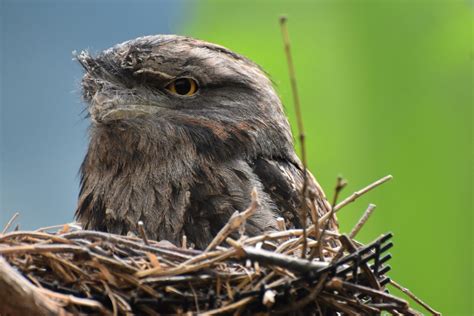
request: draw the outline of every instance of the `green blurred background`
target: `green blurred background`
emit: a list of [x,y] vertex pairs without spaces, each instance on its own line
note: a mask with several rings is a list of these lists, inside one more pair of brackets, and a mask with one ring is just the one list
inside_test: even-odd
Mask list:
[[446,315],[472,315],[472,157],[473,59],[472,40],[473,4],[465,1],[337,1],[205,1],[196,6],[182,30],[186,34],[224,45],[254,60],[270,73],[284,102],[295,132],[295,121],[287,70],[278,21],[280,14],[287,15],[307,135],[310,167],[331,198],[337,175],[342,175],[351,182],[342,195],[347,195],[386,174],[392,174],[394,179],[343,210],[339,215],[342,231],[349,231],[371,201],[377,205],[376,211],[358,237],[366,242],[389,230],[395,234],[391,276]]
[[307,134],[310,167],[331,198],[337,175],[343,175],[350,183],[343,193],[342,198],[389,173],[395,178],[343,210],[339,215],[342,231],[349,231],[371,201],[377,205],[377,210],[358,237],[365,243],[388,231],[395,233],[391,276],[446,315],[473,315],[472,216],[472,165],[473,47],[472,28],[474,4],[467,1],[417,0],[217,1],[164,0],[0,0],[0,228],[19,209],[21,229],[30,229],[72,221],[77,198],[78,182],[76,175],[87,146],[87,120],[82,120],[79,83],[83,70],[71,57],[71,51],[88,48],[96,52],[137,36],[160,33],[177,33],[190,35],[226,46],[247,56],[263,66],[271,75],[283,100],[291,122],[295,123],[289,83],[278,20],[281,14],[287,14]]

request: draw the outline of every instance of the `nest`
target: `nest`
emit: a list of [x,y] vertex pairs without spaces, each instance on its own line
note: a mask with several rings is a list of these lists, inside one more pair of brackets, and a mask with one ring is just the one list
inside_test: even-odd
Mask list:
[[[388,293],[386,285],[390,283],[398,287],[434,315],[438,313],[388,277],[391,242],[392,234],[384,234],[365,246],[354,239],[375,207],[371,204],[364,215],[349,234],[341,234],[328,228],[329,219],[343,207],[374,187],[391,178],[386,177],[355,193],[333,207],[333,211],[320,218],[312,216],[312,222],[304,229],[285,229],[283,220],[280,231],[249,237],[242,231],[243,223],[258,207],[258,198],[254,192],[250,208],[234,215],[205,250],[195,250],[187,247],[185,235],[180,247],[148,239],[141,229],[141,236],[123,236],[82,229],[74,224],[69,224],[29,231],[9,230],[13,219],[7,225],[0,236],[0,297],[4,301],[0,306],[0,315],[33,314],[94,314],[115,315],[134,314],[147,315],[170,314],[203,314],[207,315],[226,314],[246,315],[261,314],[290,314],[297,311],[305,315],[371,315],[386,312],[396,315],[420,315],[405,300]],[[310,204],[311,214],[318,214]],[[228,237],[236,232],[240,238]]]

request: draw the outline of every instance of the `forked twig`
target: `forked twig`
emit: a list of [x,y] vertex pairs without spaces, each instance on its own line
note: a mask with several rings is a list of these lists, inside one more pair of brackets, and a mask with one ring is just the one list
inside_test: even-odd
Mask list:
[[218,233],[204,251],[207,252],[211,250],[224,241],[232,232],[241,227],[250,216],[252,216],[259,207],[259,201],[257,192],[255,187],[251,194],[251,202],[249,207],[245,211],[241,212],[236,211]]
[[350,196],[339,203],[334,207],[334,211],[336,212],[343,207],[350,203],[354,201],[359,197],[368,192],[374,188],[394,178],[393,177],[392,175],[388,175],[378,180],[366,187],[358,191],[357,191]]
[[[388,175],[376,181],[360,190],[355,192],[350,196],[345,199],[341,202],[336,205],[333,209],[334,214],[335,213],[337,212],[341,209],[348,204],[355,201],[355,200],[376,187],[394,178],[390,175]],[[328,212],[321,217],[319,221],[320,223],[324,223],[326,220],[332,216],[332,212]]]

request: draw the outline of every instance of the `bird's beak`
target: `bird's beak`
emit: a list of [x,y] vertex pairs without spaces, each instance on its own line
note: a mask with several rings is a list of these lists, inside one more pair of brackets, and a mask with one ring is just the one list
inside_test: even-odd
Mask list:
[[130,98],[130,94],[125,91],[122,96],[116,92],[121,90],[116,88],[119,83],[117,77],[110,73],[106,64],[100,57],[95,58],[88,51],[83,51],[75,55],[75,59],[79,62],[86,72],[83,81],[83,89],[89,91],[91,97],[86,101],[90,104],[88,110],[94,123],[105,123],[122,120],[131,119],[156,113],[159,111],[159,107],[139,103],[136,99]]
[[153,114],[158,112],[159,108],[157,107],[142,105],[126,105],[126,106],[115,108],[105,112],[101,117],[101,121],[105,122],[112,121],[135,118],[138,117]]

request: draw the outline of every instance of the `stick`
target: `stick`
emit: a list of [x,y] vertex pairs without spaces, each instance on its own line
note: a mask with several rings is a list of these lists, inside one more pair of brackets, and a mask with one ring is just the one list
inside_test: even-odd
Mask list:
[[102,311],[102,313],[107,314],[107,309],[100,303],[94,300],[85,298],[76,297],[72,295],[64,294],[52,291],[44,288],[39,288],[41,289],[38,289],[41,293],[48,296],[48,297],[60,300],[68,304],[72,304],[79,305],[95,309]]
[[310,257],[312,260],[317,253],[322,261],[323,259],[323,254],[321,250],[323,245],[323,241],[330,222],[333,217],[335,221],[334,215],[335,211],[334,209],[338,199],[340,193],[344,188],[348,182],[340,176],[338,176],[333,199],[327,220],[322,224],[322,228],[320,232],[319,221],[316,227],[315,232],[319,241],[318,245],[311,250]]
[[363,215],[356,224],[351,231],[349,235],[349,236],[351,239],[355,238],[355,237],[360,230],[367,221],[375,209],[376,207],[377,206],[373,204],[369,204],[368,208],[366,210]]
[[344,281],[338,278],[332,278],[326,285],[328,288],[337,290],[339,291],[343,289],[359,291],[373,296],[379,297],[383,299],[386,299],[395,303],[401,307],[404,310],[408,309],[409,306],[407,301],[398,298],[390,294],[380,291],[364,286],[359,285]]
[[144,225],[143,221],[138,221],[137,225],[139,233],[143,240],[146,245],[149,245],[149,242],[146,233],[144,229]]
[[279,266],[294,272],[306,273],[310,271],[317,271],[324,268],[328,267],[328,262],[311,261],[291,256],[273,252],[266,250],[262,249],[258,249],[254,247],[243,247],[243,250],[246,254],[249,259],[265,264]]
[[226,305],[217,309],[211,310],[207,312],[200,314],[203,315],[207,315],[205,316],[212,315],[216,315],[225,313],[238,308],[244,306],[254,300],[254,297],[246,297],[241,300],[231,304]]
[[394,178],[393,177],[392,175],[388,175],[378,180],[366,187],[361,190],[357,191],[347,198],[335,206],[334,211],[336,212],[341,209],[341,208],[354,201],[359,197],[368,192],[374,188]]
[[404,293],[412,299],[422,306],[431,313],[432,313],[432,315],[440,316],[442,314],[435,310],[426,303],[416,296],[408,289],[402,286],[393,280],[390,280],[390,284]]
[[303,167],[303,179],[302,198],[301,219],[301,223],[303,230],[303,245],[302,258],[305,258],[307,245],[306,237],[307,215],[307,206],[305,202],[307,194],[307,164],[305,142],[305,135],[302,117],[299,97],[297,89],[296,75],[291,54],[290,41],[287,26],[286,27],[287,18],[283,15],[280,19],[280,24],[283,38],[284,46],[288,67],[292,91],[294,107],[296,112],[297,124],[301,148],[301,155]]
[[10,219],[7,223],[4,228],[0,234],[1,235],[5,234],[8,230],[15,220],[19,215],[19,212],[16,212]]
[[[392,179],[393,178],[391,175],[387,175],[364,188],[360,190],[355,192],[350,196],[345,199],[334,207],[333,209],[334,213],[338,212],[341,209],[348,204],[354,201],[361,196],[370,191],[376,187]],[[324,223],[326,220],[332,216],[332,212],[330,212],[325,214],[319,219],[320,223]]]
[[181,248],[183,249],[187,249],[187,236],[183,234],[181,244]]
[[221,243],[226,239],[228,235],[237,229],[244,224],[247,219],[254,214],[259,207],[260,206],[257,193],[256,188],[253,188],[251,195],[251,203],[249,207],[244,211],[240,213],[237,211],[232,215],[227,223],[222,228],[207,247],[204,252],[207,252],[211,250]]

